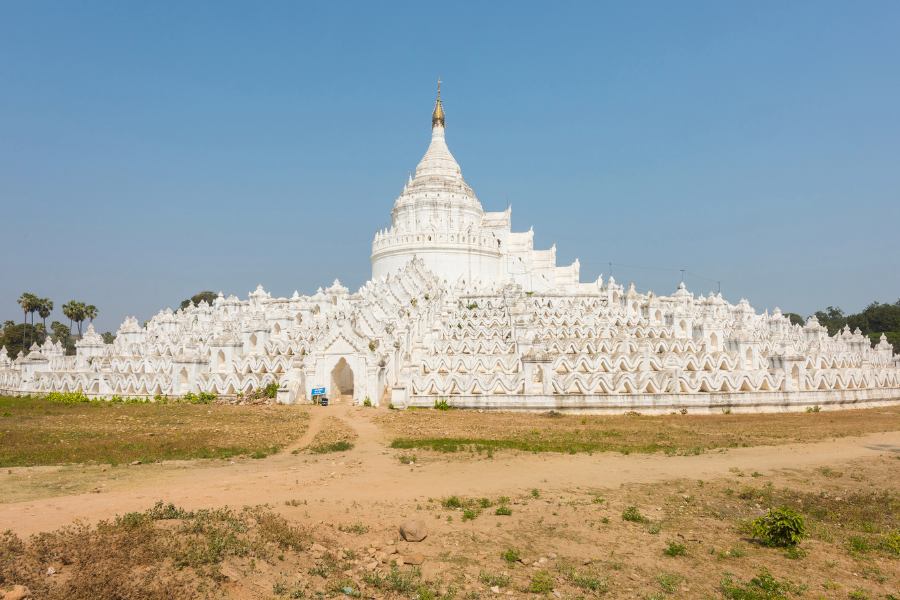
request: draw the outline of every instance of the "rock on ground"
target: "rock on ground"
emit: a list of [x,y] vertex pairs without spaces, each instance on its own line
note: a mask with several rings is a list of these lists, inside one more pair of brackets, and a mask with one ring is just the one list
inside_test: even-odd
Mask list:
[[411,519],[403,522],[400,526],[400,537],[409,542],[420,542],[428,536],[428,533],[425,529],[425,524],[414,519]]
[[30,589],[22,585],[14,585],[12,589],[8,591],[3,595],[2,600],[25,600],[31,598],[31,594]]
[[427,532],[423,522],[416,520],[407,520],[401,524],[399,529],[402,539],[408,542],[418,542],[424,540],[427,536]]

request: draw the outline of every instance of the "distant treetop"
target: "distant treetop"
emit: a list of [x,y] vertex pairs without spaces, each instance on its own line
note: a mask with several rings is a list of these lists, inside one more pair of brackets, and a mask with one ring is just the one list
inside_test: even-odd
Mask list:
[[180,309],[186,309],[190,304],[199,305],[200,302],[205,300],[208,304],[212,305],[213,301],[217,298],[218,294],[212,291],[202,291],[192,296],[191,298],[183,300],[180,305]]

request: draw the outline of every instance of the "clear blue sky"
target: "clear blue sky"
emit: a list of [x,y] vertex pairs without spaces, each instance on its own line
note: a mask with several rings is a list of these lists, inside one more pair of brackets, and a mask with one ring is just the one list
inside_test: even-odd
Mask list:
[[[75,297],[100,307],[99,327],[114,331],[126,313],[143,319],[203,288],[244,296],[260,282],[274,294],[309,293],[337,277],[354,289],[367,279],[372,233],[388,223],[392,203],[427,146],[435,79],[443,78],[449,144],[486,209],[499,210],[512,203],[514,230],[535,226],[537,246],[557,245],[561,264],[580,257],[584,281],[606,272],[608,261],[663,270],[614,267],[616,278],[665,293],[675,289],[679,268],[720,281],[727,299],[806,313],[830,304],[856,311],[872,300],[895,301],[900,295],[900,5],[897,1],[532,3],[76,2],[7,2],[0,4],[0,228],[4,251],[0,269],[0,318],[21,319],[15,300],[25,289],[62,303]],[[717,284],[689,274],[688,287],[700,293]]]

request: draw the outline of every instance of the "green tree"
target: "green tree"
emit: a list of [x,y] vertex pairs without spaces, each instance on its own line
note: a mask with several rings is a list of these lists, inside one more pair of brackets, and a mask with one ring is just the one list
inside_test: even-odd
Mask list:
[[791,325],[801,325],[801,326],[805,323],[806,319],[801,315],[797,313],[789,312],[784,314],[790,321]]
[[82,335],[82,324],[86,317],[86,305],[82,302],[71,300],[63,306],[63,312],[66,317],[70,319],[70,330],[73,323],[77,324],[79,337]]
[[94,319],[98,316],[98,309],[93,305],[86,305],[84,308],[84,317],[90,320],[91,325]]
[[815,315],[820,324],[827,328],[828,334],[832,336],[843,328],[847,323],[847,317],[839,307],[828,306],[824,311],[821,310],[816,312]]
[[62,344],[67,354],[73,354],[75,348],[71,336],[71,329],[64,324],[54,320],[51,324],[50,329],[52,332],[52,340]]
[[4,328],[0,337],[0,347],[6,347],[10,357],[15,358],[20,352],[27,353],[31,344],[35,342],[39,344],[43,343],[44,339],[44,333],[43,328],[39,325],[35,327],[28,323],[23,323],[19,324],[13,324]]
[[42,318],[43,324],[46,331],[46,320],[50,315],[54,307],[54,304],[52,300],[48,298],[43,298],[39,300],[38,315]]
[[868,336],[873,344],[877,343],[883,333],[892,345],[895,352],[900,353],[900,299],[893,304],[876,302],[871,302],[861,313],[851,314],[846,314],[841,308],[830,306],[823,310],[817,311],[815,315],[820,323],[827,328],[829,335],[834,335],[845,326],[849,326],[854,331],[858,328],[862,333]]
[[[33,314],[39,302],[39,300],[36,295],[29,292],[24,292],[17,301],[23,311],[23,327],[22,329],[23,333],[29,333],[25,331],[25,326],[27,323],[27,318],[29,313]],[[21,343],[25,344],[24,337]]]
[[191,298],[183,300],[180,305],[180,309],[184,309],[192,304],[196,306],[202,301],[205,301],[211,305],[218,295],[214,292],[207,290],[206,291],[202,291],[192,296]]

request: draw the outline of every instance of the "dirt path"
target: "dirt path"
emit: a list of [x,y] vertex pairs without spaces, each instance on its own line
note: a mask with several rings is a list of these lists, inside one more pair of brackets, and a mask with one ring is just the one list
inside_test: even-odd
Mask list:
[[283,451],[289,453],[295,450],[307,448],[318,433],[321,431],[322,425],[328,413],[321,410],[313,410],[310,414],[310,420],[306,430],[302,436],[295,442],[287,446]]
[[832,466],[856,459],[888,454],[900,456],[900,431],[806,444],[735,449],[692,456],[594,454],[590,455],[526,454],[501,454],[492,459],[450,460],[427,458],[415,466],[403,465],[397,460],[398,452],[388,449],[384,432],[371,420],[377,410],[341,405],[314,410],[308,430],[289,450],[302,448],[310,443],[326,416],[336,416],[352,427],[360,437],[350,452],[316,456],[286,452],[261,460],[239,460],[198,469],[147,470],[147,478],[131,478],[100,493],[75,494],[0,505],[0,531],[8,528],[22,535],[57,528],[78,519],[94,521],[130,511],[143,510],[159,499],[191,509],[226,505],[237,506],[266,503],[277,506],[294,499],[314,503],[316,520],[346,514],[345,501],[394,505],[452,494],[477,496],[502,494],[538,488],[545,490],[613,488],[628,483],[648,483],[681,478],[709,479],[728,475],[730,469],[767,472],[824,465]]

